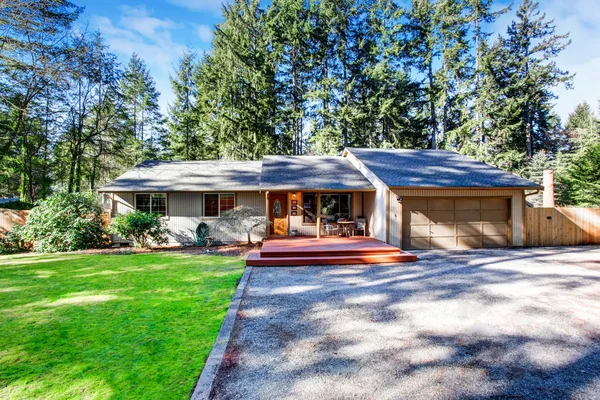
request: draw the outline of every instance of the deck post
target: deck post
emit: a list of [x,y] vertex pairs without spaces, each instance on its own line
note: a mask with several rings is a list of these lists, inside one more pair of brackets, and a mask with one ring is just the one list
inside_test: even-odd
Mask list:
[[317,221],[316,228],[317,232],[316,234],[318,239],[322,236],[320,231],[321,227],[321,194],[319,191],[317,194]]
[[269,211],[269,191],[266,191],[265,194],[265,217],[266,221],[265,226],[266,230],[265,233],[265,237],[269,237]]

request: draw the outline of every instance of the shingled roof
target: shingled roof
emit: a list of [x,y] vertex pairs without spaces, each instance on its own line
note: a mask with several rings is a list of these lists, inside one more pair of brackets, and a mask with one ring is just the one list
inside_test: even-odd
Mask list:
[[185,191],[258,191],[262,164],[260,161],[145,161],[135,167],[98,190],[102,192]]
[[350,148],[345,149],[357,158],[388,187],[426,187],[457,188],[502,188],[541,189],[542,186],[469,157],[452,151],[438,150],[377,149]]
[[374,190],[373,185],[345,158],[337,156],[266,156],[263,161],[260,185],[260,190]]

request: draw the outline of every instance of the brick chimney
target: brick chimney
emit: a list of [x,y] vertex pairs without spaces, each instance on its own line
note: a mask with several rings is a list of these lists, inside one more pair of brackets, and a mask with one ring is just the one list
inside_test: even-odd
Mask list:
[[555,207],[555,203],[554,180],[554,170],[544,170],[543,175],[543,184],[544,188],[543,193],[543,207],[551,208]]

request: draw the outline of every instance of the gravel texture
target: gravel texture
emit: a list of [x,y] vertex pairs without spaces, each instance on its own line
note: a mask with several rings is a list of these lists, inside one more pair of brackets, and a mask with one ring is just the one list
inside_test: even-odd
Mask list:
[[319,267],[254,268],[238,313],[233,334],[213,388],[212,398],[220,399],[600,399],[600,247],[574,247],[566,248],[513,249],[418,253],[421,261],[394,265]]

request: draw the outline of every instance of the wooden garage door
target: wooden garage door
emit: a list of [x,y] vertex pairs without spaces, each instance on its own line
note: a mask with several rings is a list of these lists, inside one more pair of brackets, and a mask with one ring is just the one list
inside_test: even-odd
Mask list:
[[509,242],[509,198],[443,198],[427,199],[405,198],[402,204],[403,211],[402,226],[402,247],[406,249],[436,249],[499,247],[507,247]]

